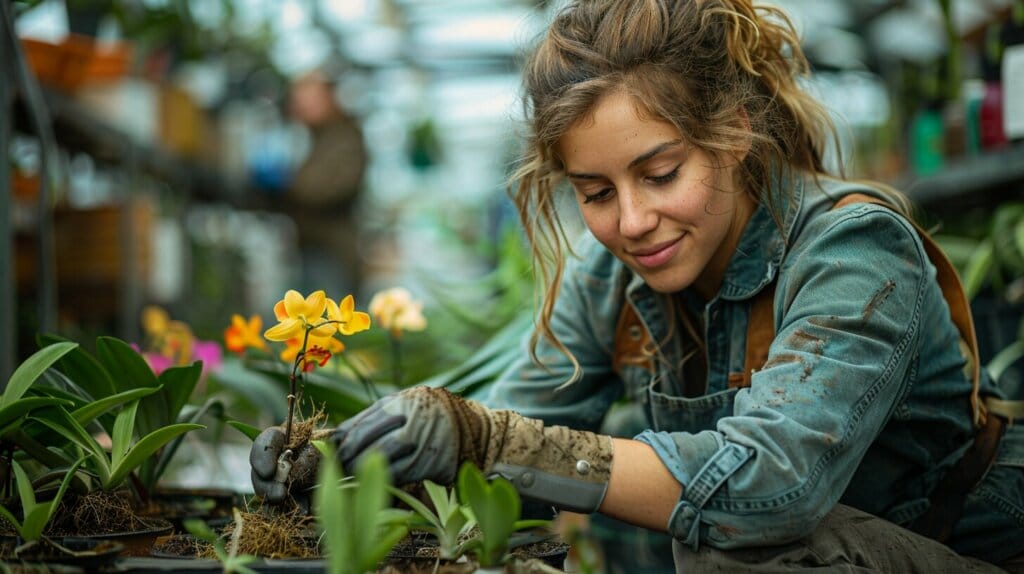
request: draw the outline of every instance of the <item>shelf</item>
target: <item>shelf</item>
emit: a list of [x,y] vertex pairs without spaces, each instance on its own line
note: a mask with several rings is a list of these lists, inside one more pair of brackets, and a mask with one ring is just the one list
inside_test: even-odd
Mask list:
[[929,210],[943,211],[965,206],[976,206],[993,205],[999,198],[1024,191],[1024,143],[1018,142],[1006,148],[987,152],[982,155],[953,163],[938,173],[929,176],[906,178],[896,184],[916,203]]
[[[65,94],[43,89],[45,102],[51,116],[57,144],[64,149],[86,153],[98,162],[124,165],[130,169],[136,168],[166,182],[175,189],[192,198],[205,201],[221,201],[241,209],[256,209],[268,207],[262,195],[245,182],[226,177],[214,167],[192,159],[186,158],[155,145],[139,142],[124,132],[99,119],[89,108]],[[27,115],[21,102],[17,100],[15,110],[15,129],[27,130]]]

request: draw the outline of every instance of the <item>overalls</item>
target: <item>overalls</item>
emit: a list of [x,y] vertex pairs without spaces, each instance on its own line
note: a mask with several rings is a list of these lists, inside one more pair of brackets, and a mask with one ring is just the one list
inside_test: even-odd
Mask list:
[[[929,510],[929,494],[972,443],[974,426],[968,400],[972,389],[956,331],[917,233],[908,222],[886,208],[866,204],[831,210],[842,189],[839,182],[796,180],[791,200],[783,202],[782,230],[762,207],[750,218],[716,299],[704,303],[687,291],[671,297],[655,293],[598,244],[578,249],[584,258],[567,273],[552,321],[553,331],[581,362],[583,378],[566,387],[572,364],[548,343],[537,348],[544,367],[533,366],[526,354],[500,377],[485,399],[490,406],[514,409],[547,422],[597,430],[611,419],[644,430],[635,438],[650,445],[685,489],[666,529],[687,548],[740,549],[778,547],[806,537],[838,503],[906,526]],[[993,467],[968,496],[948,543],[955,551],[997,562],[1024,552],[1024,437],[1018,424],[1004,432]],[[749,389],[734,384],[744,373],[748,321],[754,296],[771,283],[775,285],[773,316],[777,330],[765,366],[753,375]],[[614,364],[616,328],[624,300],[630,304],[655,345],[646,351],[652,363]],[[1001,396],[986,376],[979,389],[984,396]],[[688,324],[697,336],[679,336]],[[629,399],[605,418],[619,398]]]

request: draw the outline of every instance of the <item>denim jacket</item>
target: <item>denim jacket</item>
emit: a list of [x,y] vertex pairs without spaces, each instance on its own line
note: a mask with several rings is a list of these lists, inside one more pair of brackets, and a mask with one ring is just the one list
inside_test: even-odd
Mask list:
[[[579,361],[583,378],[565,386],[573,371],[571,361],[543,339],[536,351],[543,366],[534,365],[525,352],[494,384],[483,402],[552,423],[597,431],[613,403],[627,402],[643,415],[636,439],[650,445],[684,489],[666,529],[676,538],[695,547],[702,543],[723,549],[784,543],[805,535],[839,501],[903,525],[927,510],[929,492],[971,441],[973,429],[968,397],[971,389],[956,330],[917,232],[903,217],[884,207],[862,203],[831,210],[834,200],[849,192],[878,193],[834,180],[795,180],[791,197],[782,203],[781,229],[765,208],[759,208],[748,222],[716,297],[704,303],[688,290],[675,295],[689,309],[703,335],[704,347],[688,344],[672,314],[672,297],[656,293],[588,234],[564,278],[552,320],[553,331]],[[952,548],[990,559],[1024,552],[1024,435],[1013,425],[1001,445],[997,467],[976,491],[988,486],[990,496],[973,492],[951,543]],[[772,281],[777,281],[774,302],[775,335],[766,365],[754,374],[750,388],[729,389],[729,374],[742,372],[751,298]],[[638,365],[612,372],[613,339],[622,304],[631,304],[659,347],[655,354],[656,374]],[[703,355],[705,381],[686,381],[687,363]],[[983,375],[982,394],[1000,396],[988,377]]]

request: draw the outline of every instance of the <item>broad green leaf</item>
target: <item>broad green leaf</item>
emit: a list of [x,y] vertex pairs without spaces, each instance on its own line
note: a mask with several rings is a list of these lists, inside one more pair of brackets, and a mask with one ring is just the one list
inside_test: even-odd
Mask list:
[[111,437],[111,467],[116,468],[124,458],[131,447],[137,413],[139,405],[139,399],[125,405],[117,415]]
[[14,472],[16,485],[22,506],[23,512],[28,513],[37,505],[36,500],[35,493],[30,480],[25,471],[17,461],[12,461],[12,465]]
[[163,387],[162,396],[165,402],[167,422],[177,422],[180,412],[191,396],[200,378],[202,371],[202,361],[195,361],[191,365],[171,367],[162,372],[158,378]]
[[1,408],[0,409],[0,426],[4,427],[16,421],[25,414],[40,408],[58,405],[68,406],[73,403],[58,398],[46,397],[27,397],[19,399]]
[[444,521],[450,515],[449,498],[449,493],[447,489],[429,480],[425,480],[423,484],[432,503],[439,517]]
[[520,500],[517,492],[507,480],[499,478],[488,484],[481,471],[469,463],[464,463],[459,471],[457,480],[459,498],[470,507],[480,529],[483,549],[478,558],[482,566],[489,566],[500,562],[507,547],[508,539],[515,530],[514,526],[520,515]]
[[189,424],[174,424],[154,431],[141,439],[130,449],[124,457],[112,470],[104,488],[108,490],[120,485],[127,475],[160,448],[180,434],[194,430],[205,428],[205,425]]
[[[125,342],[113,337],[98,337],[97,342],[97,354],[100,361],[113,377],[118,392],[143,387],[158,387],[159,381],[141,355]],[[135,423],[140,434],[147,434],[172,422],[167,419],[166,408],[157,394],[140,400],[138,417]]]
[[[69,378],[74,384],[92,397],[97,399],[111,395],[117,392],[114,381],[109,373],[97,359],[80,347],[62,357],[56,367]],[[67,341],[68,340],[61,337],[52,335],[39,335],[37,339],[40,346],[49,346]]]
[[100,415],[115,407],[154,393],[158,391],[158,388],[139,388],[115,394],[89,403],[84,406],[74,410],[71,414],[79,424],[86,425]]
[[11,376],[0,399],[0,408],[10,405],[19,399],[44,371],[59,359],[78,345],[74,343],[66,342],[52,345],[37,351],[22,363]]
[[263,431],[259,428],[241,421],[233,420],[227,420],[226,423],[230,426],[241,432],[251,440],[255,440],[258,435]]
[[224,360],[220,370],[210,375],[212,381],[235,393],[239,397],[250,403],[260,411],[267,413],[272,420],[283,420],[286,416],[286,401],[281,398],[287,395],[287,381],[247,367],[237,358],[233,356],[227,356]]
[[53,506],[53,502],[46,502],[32,507],[30,511],[26,511],[21,534],[22,538],[28,541],[38,540],[42,537],[42,533],[50,517]]
[[98,478],[101,484],[106,484],[109,480],[111,469],[109,455],[85,429],[68,413],[61,408],[52,409],[58,414],[52,417],[44,417],[33,415],[33,419],[50,428],[84,450],[90,455],[87,466]]
[[[156,463],[151,466],[147,464],[143,465],[140,477],[147,488],[152,489],[162,476],[184,439],[184,435],[178,435],[161,450]],[[179,419],[179,423],[198,423],[205,414],[218,408],[223,412],[223,402],[218,398],[212,396],[202,406],[191,413],[189,417],[183,420]]]

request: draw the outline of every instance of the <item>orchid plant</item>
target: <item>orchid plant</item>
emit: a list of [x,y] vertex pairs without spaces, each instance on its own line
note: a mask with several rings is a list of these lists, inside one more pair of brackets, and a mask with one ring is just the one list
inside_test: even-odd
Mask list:
[[[323,367],[333,355],[339,355],[344,350],[344,344],[336,336],[349,336],[369,329],[371,321],[367,313],[355,310],[354,296],[348,295],[337,302],[329,298],[322,289],[304,297],[299,291],[289,290],[273,309],[278,323],[266,331],[263,336],[270,341],[283,342],[286,346],[281,355],[282,360],[291,362],[292,366],[289,378],[289,389],[285,430],[285,442],[290,439],[296,400],[297,386],[302,376],[317,367]],[[374,393],[373,385],[361,377],[369,392]]]

